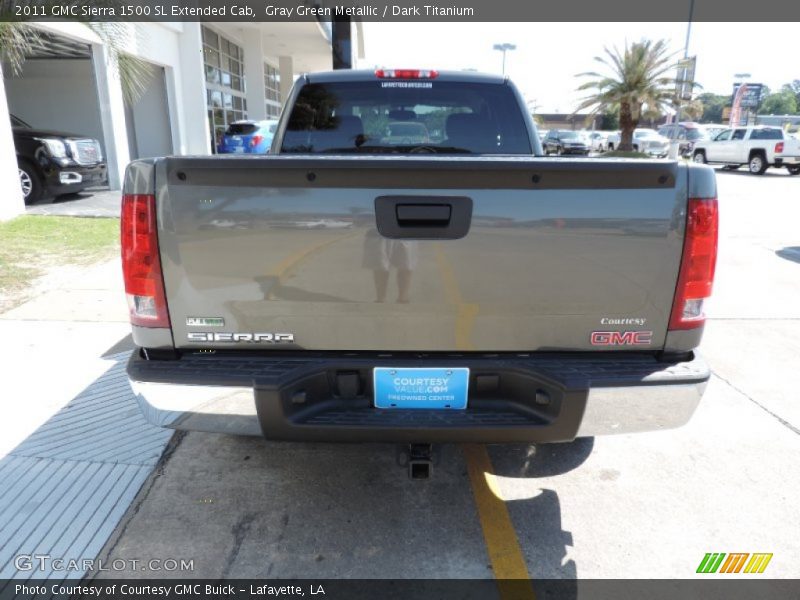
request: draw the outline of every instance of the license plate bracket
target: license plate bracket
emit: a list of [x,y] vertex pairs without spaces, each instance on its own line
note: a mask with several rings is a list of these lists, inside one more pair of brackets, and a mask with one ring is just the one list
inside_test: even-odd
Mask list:
[[411,368],[375,367],[373,371],[374,406],[381,409],[421,409],[462,410],[467,408],[469,377],[469,368],[459,367],[435,367]]

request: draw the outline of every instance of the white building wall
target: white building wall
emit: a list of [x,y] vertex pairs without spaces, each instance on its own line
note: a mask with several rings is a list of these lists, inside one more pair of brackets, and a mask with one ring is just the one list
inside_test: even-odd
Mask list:
[[[0,118],[0,221],[11,219],[24,211],[24,203],[20,185],[16,159],[16,155],[10,121],[4,118]],[[0,115],[6,114],[8,110],[5,88],[0,87]],[[2,64],[0,64],[0,75],[3,73]]]
[[123,181],[125,168],[129,161],[129,152],[123,95],[116,63],[110,58],[106,46],[99,44],[92,44],[92,61],[94,68],[96,87],[102,131],[101,139],[104,143],[109,187],[113,190],[119,190]]
[[165,82],[172,142],[174,154],[208,154],[210,150],[210,136],[207,125],[205,84],[200,23],[171,23],[137,23],[128,41],[128,52],[160,67],[165,67]]
[[180,154],[209,154],[211,150],[211,136],[207,119],[206,91],[202,47],[201,24],[196,22],[183,23],[183,31],[177,40],[179,60],[174,73],[175,87],[180,90],[175,99],[178,104],[176,108],[183,133]]
[[264,52],[262,42],[262,34],[260,29],[248,29],[242,33],[244,56],[244,72],[246,84],[247,115],[249,119],[262,120],[267,119],[266,110],[265,81],[264,72]]
[[151,77],[147,90],[132,104],[126,112],[130,148],[132,148],[131,158],[146,158],[163,156],[175,153],[174,149],[168,98],[165,79],[165,68],[155,65],[150,65]]
[[294,82],[295,78],[293,58],[290,56],[280,56],[279,59],[280,83],[280,92],[282,104],[285,104]]

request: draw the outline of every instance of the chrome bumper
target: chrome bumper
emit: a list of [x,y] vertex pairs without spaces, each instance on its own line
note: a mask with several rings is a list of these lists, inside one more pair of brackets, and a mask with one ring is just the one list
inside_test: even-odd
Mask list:
[[245,387],[202,386],[195,385],[141,382],[131,380],[130,384],[140,409],[147,420],[154,425],[173,429],[255,436],[262,435],[256,411],[254,389]]
[[[577,429],[576,437],[664,430],[678,427],[687,423],[698,405],[706,386],[708,375],[707,367],[699,358],[689,363],[695,372],[688,382],[672,380],[662,383],[655,381],[620,386],[590,387],[586,393],[585,409]],[[183,430],[254,436],[263,436],[256,408],[256,393],[252,386],[217,386],[131,381],[131,386],[140,408],[149,422],[158,426]],[[702,379],[703,368],[707,372]]]
[[687,423],[697,407],[706,387],[706,382],[679,385],[594,388],[589,391],[586,409],[576,437],[585,437],[601,435],[655,431],[677,428]]

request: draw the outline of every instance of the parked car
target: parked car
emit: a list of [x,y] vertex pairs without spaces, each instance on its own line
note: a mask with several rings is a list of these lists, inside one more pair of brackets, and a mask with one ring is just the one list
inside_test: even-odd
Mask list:
[[548,134],[549,130],[543,129],[537,129],[537,133],[540,141],[542,145],[544,144],[544,140]]
[[[429,443],[434,442],[517,443],[570,441],[576,437],[663,429],[684,424],[695,411],[711,372],[695,352],[704,328],[703,302],[711,290],[717,246],[717,205],[714,169],[693,163],[620,160],[567,161],[544,158],[524,100],[513,83],[503,76],[455,71],[348,71],[302,74],[291,89],[271,155],[256,158],[168,157],[133,161],[128,167],[122,201],[122,266],[135,347],[126,368],[135,397],[148,421],[175,429],[258,435],[274,440]],[[399,146],[379,141],[387,113],[399,107],[420,114],[443,113],[446,136],[441,142]],[[364,227],[307,227],[279,236],[269,224],[295,220],[345,224],[357,216]],[[205,222],[234,218],[254,224],[247,232],[225,226],[210,236],[200,230]],[[553,144],[579,143],[575,132],[549,132]],[[297,276],[285,283],[282,273],[291,267]],[[211,211],[198,206],[199,197],[211,203]]]
[[587,130],[578,130],[579,139],[585,143],[587,147],[591,149],[592,141],[591,132]]
[[657,157],[662,158],[668,156],[670,140],[652,129],[638,128],[634,130],[632,143],[634,151],[642,152]]
[[10,115],[20,181],[23,197],[26,204],[35,202],[45,195],[59,196],[77,193],[92,185],[101,185],[107,182],[107,167],[103,159],[101,147],[98,141],[84,136],[35,128],[16,116]]
[[218,153],[268,154],[277,126],[278,120],[265,120],[261,121],[247,120],[240,120],[230,124],[224,134],[220,143],[217,148]]
[[590,149],[588,145],[582,138],[579,132],[570,130],[550,130],[543,142],[544,154],[547,156],[551,154],[562,155],[581,155],[585,156],[589,154]]
[[697,141],[709,138],[709,134],[705,126],[694,122],[681,122],[663,126],[658,130],[658,134],[670,140],[677,140],[679,144],[679,155],[688,157],[692,155],[695,144]]
[[599,131],[595,131],[590,133],[590,150],[597,152],[604,152],[608,150],[608,132]]
[[764,126],[751,126],[727,129],[720,133],[712,140],[702,140],[695,144],[693,160],[698,163],[722,164],[727,169],[736,169],[746,163],[751,174],[761,175],[770,167],[786,167],[791,175],[800,175],[800,140],[794,139],[781,128]]
[[608,132],[607,138],[607,142],[606,147],[607,151],[612,151],[619,146],[621,138],[621,131],[616,131],[614,132]]
[[725,130],[729,128],[729,125],[715,124],[702,124],[707,134],[707,139],[713,139],[720,133]]

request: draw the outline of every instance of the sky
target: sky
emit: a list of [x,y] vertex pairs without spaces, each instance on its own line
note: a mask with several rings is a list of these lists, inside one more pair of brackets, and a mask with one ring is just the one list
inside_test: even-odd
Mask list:
[[[539,113],[572,112],[582,94],[575,90],[582,81],[574,75],[603,68],[593,58],[602,54],[604,47],[620,46],[643,39],[665,39],[678,58],[682,57],[687,31],[687,22],[658,23],[380,23],[366,22],[364,26],[365,58],[358,61],[358,67],[414,67],[448,69],[476,69],[480,71],[501,73],[502,53],[491,48],[497,43],[514,43],[518,48],[506,54],[506,73],[518,86],[527,100],[535,105]],[[773,90],[800,77],[800,63],[797,59],[799,31],[796,23],[692,23],[688,56],[697,55],[696,81],[704,87],[698,92],[731,93],[735,74],[750,73],[748,81],[766,84]]]

